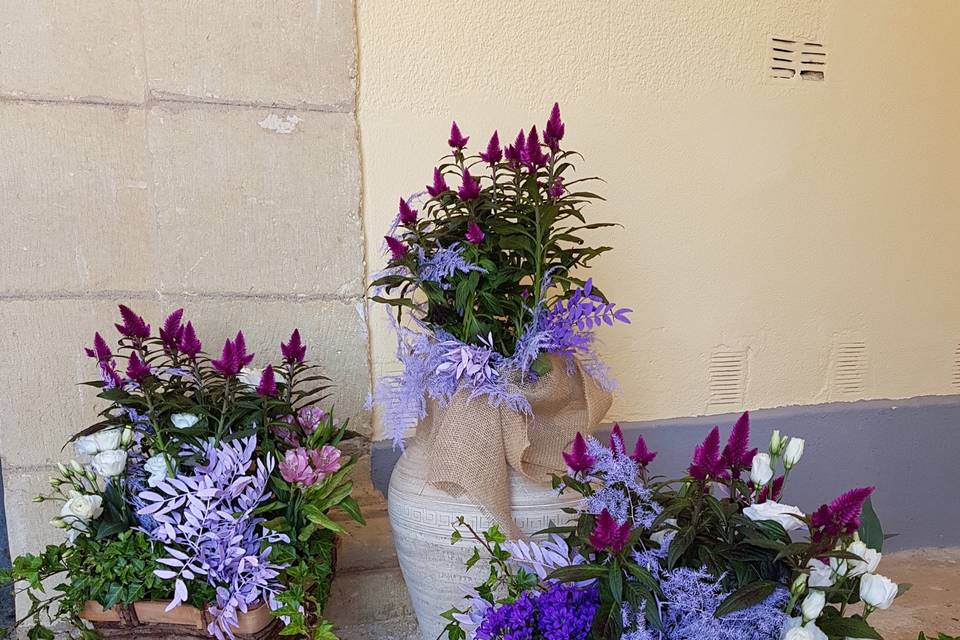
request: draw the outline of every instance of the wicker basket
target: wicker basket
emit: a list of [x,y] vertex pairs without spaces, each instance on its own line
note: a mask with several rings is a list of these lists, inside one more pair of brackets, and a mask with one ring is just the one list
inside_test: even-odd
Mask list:
[[[118,605],[108,611],[96,602],[88,601],[80,616],[91,623],[102,638],[147,638],[159,640],[173,640],[183,638],[207,639],[211,637],[207,630],[210,618],[207,612],[188,605],[182,605],[169,612],[163,611],[168,603],[160,601],[140,601],[130,606]],[[278,638],[282,627],[281,621],[275,618],[267,606],[261,605],[238,615],[238,626],[234,634],[238,640],[262,640]]]

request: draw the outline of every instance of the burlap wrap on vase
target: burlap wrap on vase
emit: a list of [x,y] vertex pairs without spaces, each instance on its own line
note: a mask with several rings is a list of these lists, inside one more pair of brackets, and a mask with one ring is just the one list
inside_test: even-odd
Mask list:
[[567,362],[552,356],[550,371],[536,382],[520,388],[532,407],[532,415],[516,412],[505,406],[494,407],[482,396],[471,399],[467,391],[459,392],[445,408],[430,406],[427,417],[418,425],[417,436],[427,448],[428,482],[455,497],[466,495],[488,512],[508,536],[515,538],[523,536],[511,517],[510,478],[508,471],[512,469],[538,483],[549,483],[551,474],[564,472],[565,467],[561,454],[578,432],[589,433],[595,429],[611,406],[612,395],[600,387],[576,359],[572,360],[572,373]]

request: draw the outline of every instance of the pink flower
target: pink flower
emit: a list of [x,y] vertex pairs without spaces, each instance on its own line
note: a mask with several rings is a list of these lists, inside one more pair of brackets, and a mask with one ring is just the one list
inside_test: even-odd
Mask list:
[[297,483],[305,485],[312,485],[314,482],[314,473],[307,452],[304,448],[300,447],[301,448],[291,449],[286,452],[283,461],[279,464],[279,468],[282,478],[290,483]]
[[619,525],[605,507],[596,519],[594,527],[589,536],[589,543],[597,550],[609,549],[614,553],[618,553],[624,549],[631,533],[631,525],[629,520]]
[[595,461],[588,453],[586,442],[582,434],[578,432],[575,437],[570,452],[563,452],[562,456],[568,467],[574,474],[588,471],[592,468]]
[[309,456],[314,472],[314,483],[318,483],[322,481],[329,475],[336,472],[342,467],[340,450],[330,445],[324,445],[320,450],[314,449],[309,452]]
[[309,406],[298,409],[297,416],[297,421],[306,434],[311,434],[316,431],[321,422],[326,418],[326,412],[321,408],[314,406]]
[[485,238],[485,234],[475,222],[471,221],[468,224],[468,229],[465,238],[471,243],[477,245],[481,244]]

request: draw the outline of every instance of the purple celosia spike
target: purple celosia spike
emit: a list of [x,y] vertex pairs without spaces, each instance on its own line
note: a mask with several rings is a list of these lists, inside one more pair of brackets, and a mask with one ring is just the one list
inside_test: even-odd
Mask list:
[[247,353],[244,335],[243,335],[242,331],[238,331],[234,341],[235,347],[236,360],[234,364],[237,371],[250,364],[256,354],[251,353]]
[[143,381],[151,372],[150,367],[142,361],[136,352],[132,352],[129,358],[126,373],[127,377],[139,383]]
[[188,321],[184,327],[180,337],[178,346],[180,351],[191,358],[195,358],[200,352],[202,348],[202,344],[198,338],[194,328],[192,322]]
[[100,362],[109,362],[111,359],[113,354],[105,341],[99,332],[95,332],[94,345],[93,349],[85,348],[85,352],[88,357],[95,358]]
[[563,182],[562,178],[557,177],[548,189],[548,195],[554,199],[558,199],[562,197],[566,191]]
[[494,165],[500,162],[503,157],[503,153],[501,149],[497,130],[492,134],[485,152],[480,153],[480,158],[485,162]]
[[446,182],[443,174],[439,168],[434,168],[432,185],[427,185],[426,189],[431,197],[436,197],[440,194],[450,190]]
[[831,518],[838,530],[848,534],[852,533],[858,529],[861,523],[860,518],[863,506],[865,502],[873,492],[875,488],[871,486],[852,489],[837,497],[830,505]]
[[456,150],[462,150],[467,144],[469,140],[469,137],[464,137],[461,132],[455,120],[453,121],[451,127],[448,143],[450,147]]
[[564,460],[569,468],[574,474],[584,472],[590,471],[594,463],[593,457],[588,454],[587,445],[585,440],[582,434],[578,432],[575,437],[570,452],[563,452],[562,455]]
[[168,315],[159,331],[160,338],[168,352],[178,350],[180,339],[183,333],[182,318],[184,310],[179,308]]
[[[781,498],[785,477],[781,475],[777,477],[768,485],[764,485],[759,494],[756,501],[758,503],[762,503],[768,500],[777,501]],[[750,485],[753,490],[754,487],[752,481]]]
[[465,236],[468,242],[477,245],[481,244],[485,240],[485,235],[481,228],[473,221],[468,222],[468,229]]
[[698,480],[703,481],[709,478],[715,478],[719,479],[728,477],[720,454],[719,435],[719,428],[715,426],[701,444],[696,447],[693,459],[688,471],[691,476]]
[[281,352],[285,361],[289,363],[302,363],[304,360],[307,346],[302,343],[299,329],[295,329],[291,335],[288,343],[281,342]]
[[626,455],[625,440],[619,423],[615,423],[612,429],[610,439],[610,448],[614,455]]
[[399,204],[399,210],[398,215],[400,223],[404,225],[411,225],[416,223],[418,212],[410,207],[406,200],[400,197]]
[[526,146],[526,138],[523,130],[521,129],[516,138],[513,144],[508,146],[504,153],[505,158],[514,166],[519,166],[523,161],[523,153]]
[[603,550],[608,549],[617,554],[624,549],[632,528],[630,519],[619,525],[607,509],[603,510],[597,517],[589,538],[590,543],[596,550]]
[[142,317],[137,314],[125,305],[121,304],[119,308],[123,323],[114,325],[122,335],[127,337],[144,339],[150,337],[150,326],[146,323]]
[[[750,432],[749,423],[749,412],[744,412],[736,422],[730,434],[722,453],[723,462],[729,470],[735,472],[744,467],[744,463],[748,457]],[[751,460],[753,456],[749,456]]]
[[274,372],[272,365],[268,364],[263,371],[260,381],[256,388],[257,393],[262,396],[271,397],[276,396],[278,391]]
[[235,346],[233,342],[229,339],[225,341],[220,358],[211,360],[211,366],[225,377],[233,377],[239,372],[239,368],[234,367],[237,360]]
[[391,253],[392,260],[398,261],[404,258],[409,253],[409,248],[398,238],[391,236],[384,236],[385,239]]
[[565,126],[561,118],[559,104],[555,102],[551,111],[551,114],[544,130],[544,141],[551,149],[555,154],[559,149],[559,142],[563,139],[565,132]]
[[549,158],[542,150],[538,132],[534,125],[528,134],[525,147],[523,148],[522,155],[523,162],[530,168],[535,170],[546,165]]
[[651,463],[657,456],[657,452],[650,451],[642,435],[638,437],[633,453],[629,457],[642,467],[645,467]]
[[462,184],[458,192],[459,197],[466,201],[472,200],[478,198],[481,192],[479,183],[475,180],[468,170],[465,169],[463,175]]

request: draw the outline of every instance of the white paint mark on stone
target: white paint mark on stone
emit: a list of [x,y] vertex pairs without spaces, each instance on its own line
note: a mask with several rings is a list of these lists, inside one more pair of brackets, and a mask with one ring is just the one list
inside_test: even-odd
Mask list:
[[261,127],[279,134],[290,134],[294,132],[297,126],[303,120],[295,114],[292,114],[282,117],[274,113],[272,113],[258,123]]
[[360,321],[358,324],[358,334],[364,339],[368,339],[368,332],[366,318],[366,310],[364,302],[356,302],[355,308]]

